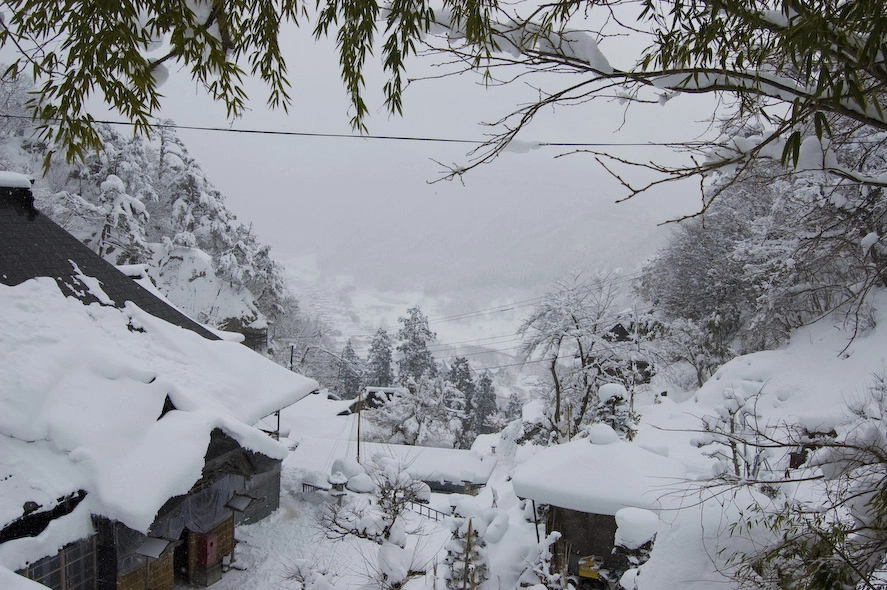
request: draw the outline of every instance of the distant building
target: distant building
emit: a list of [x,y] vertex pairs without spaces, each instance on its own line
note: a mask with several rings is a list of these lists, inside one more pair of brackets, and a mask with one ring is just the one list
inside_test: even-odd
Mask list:
[[278,506],[281,462],[288,450],[252,425],[298,400],[317,388],[316,382],[287,371],[241,345],[223,341],[113,267],[34,208],[28,178],[0,172],[0,514],[0,585],[6,590],[34,587],[26,578],[57,590],[172,590],[176,581],[207,586],[220,578],[224,565],[234,557],[234,524],[262,519]]
[[339,415],[346,415],[349,413],[356,413],[366,409],[375,409],[381,407],[390,400],[397,391],[405,389],[401,387],[389,387],[367,386],[358,398],[351,400],[347,411],[343,410]]

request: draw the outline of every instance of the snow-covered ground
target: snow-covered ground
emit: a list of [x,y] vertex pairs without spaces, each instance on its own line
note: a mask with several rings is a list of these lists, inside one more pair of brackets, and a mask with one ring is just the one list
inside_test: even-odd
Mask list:
[[[680,398],[643,395],[637,401],[642,418],[636,439],[630,443],[683,466],[686,479],[675,479],[660,489],[659,531],[651,559],[633,579],[641,590],[732,588],[721,572],[723,557],[749,540],[730,536],[730,524],[748,497],[741,494],[718,499],[707,496],[698,483],[711,475],[717,463],[694,444],[704,416],[715,414],[732,399],[752,400],[767,427],[798,422],[812,431],[842,430],[848,422],[847,404],[862,398],[873,375],[886,367],[887,329],[881,328],[859,336],[847,347],[849,334],[839,320],[828,319],[795,332],[786,348],[743,356],[725,364],[705,386]],[[238,529],[237,565],[246,571],[230,571],[216,588],[223,590],[259,588],[300,588],[299,582],[285,578],[296,563],[307,563],[323,573],[333,588],[378,588],[375,581],[377,545],[359,539],[329,540],[316,523],[322,504],[333,501],[325,492],[302,492],[302,480],[314,481],[329,474],[308,472],[288,459],[284,465],[282,508],[267,521]],[[529,551],[536,543],[536,534],[511,486],[511,473],[543,449],[509,445],[488,436],[477,442],[486,452],[495,443],[498,462],[488,486],[476,497],[432,494],[431,506],[449,513],[451,503],[469,502],[479,511],[498,510],[501,535],[487,545],[492,577],[485,588],[515,588]],[[353,444],[353,419],[335,416],[341,406],[311,395],[283,415],[293,442],[304,436],[338,439],[344,445]],[[409,551],[426,574],[412,579],[406,588],[435,588],[435,563],[439,564],[450,532],[444,524],[411,514],[407,527],[419,531],[410,536]],[[887,298],[882,295],[875,301],[879,323],[887,327]],[[604,473],[616,467],[612,457],[602,454],[597,467]],[[788,457],[775,455],[768,458],[771,469],[783,469]]]
[[[292,452],[283,465],[281,507],[274,515],[258,523],[239,527],[236,534],[238,542],[235,555],[235,569],[230,570],[214,588],[218,590],[261,590],[275,588],[300,589],[301,581],[287,578],[296,570],[321,572],[329,586],[305,584],[305,588],[379,589],[378,575],[382,568],[378,562],[379,546],[372,542],[352,537],[339,540],[327,538],[326,532],[318,523],[324,507],[337,501],[324,491],[303,491],[302,482],[323,483],[330,473],[304,469],[298,462],[298,455]],[[487,487],[476,496],[432,493],[429,507],[452,515],[454,505],[460,505],[460,512],[478,514],[496,524],[487,528],[488,558],[493,575],[490,588],[513,588],[523,568],[525,554],[536,543],[534,525],[525,518],[524,511],[508,480],[513,464],[512,457],[501,456]],[[326,399],[324,394],[307,397],[283,414],[284,429],[290,432],[290,445],[304,435],[337,441],[342,449],[357,449],[353,439],[353,417],[336,416],[344,403]],[[406,527],[409,534],[406,549],[412,568],[426,573],[412,578],[406,588],[442,588],[440,564],[451,536],[447,520],[436,521],[412,512],[407,514]],[[312,462],[332,466],[334,457],[315,457]],[[481,452],[489,452],[490,437],[481,442],[488,447]]]

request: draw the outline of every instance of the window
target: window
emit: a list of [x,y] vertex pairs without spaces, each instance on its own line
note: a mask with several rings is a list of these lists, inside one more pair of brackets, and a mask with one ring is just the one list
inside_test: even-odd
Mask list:
[[95,546],[94,537],[67,545],[56,555],[44,558],[28,567],[25,573],[28,578],[55,590],[95,590],[96,586],[95,565]]

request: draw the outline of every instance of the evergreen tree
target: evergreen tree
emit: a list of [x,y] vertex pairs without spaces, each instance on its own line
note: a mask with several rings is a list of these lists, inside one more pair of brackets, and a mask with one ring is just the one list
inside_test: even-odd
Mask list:
[[493,384],[492,377],[489,371],[485,371],[478,379],[474,398],[473,413],[473,420],[475,431],[479,434],[486,434],[494,432],[495,430],[490,423],[490,419],[497,411],[496,397]]
[[466,401],[466,412],[469,413],[473,407],[473,401],[475,394],[475,383],[472,375],[472,371],[466,357],[456,357],[447,373],[446,377],[447,381],[451,383],[465,395]]
[[93,235],[89,245],[101,256],[113,264],[124,264],[143,263],[147,261],[149,254],[145,233],[145,227],[148,217],[143,203],[127,193],[123,181],[111,173],[101,185],[98,208],[103,214],[104,219],[98,231]]
[[437,368],[432,354],[428,347],[429,343],[434,341],[436,334],[430,330],[427,317],[422,313],[419,306],[408,309],[408,317],[399,317],[398,320],[402,325],[397,334],[400,344],[396,347],[402,358],[397,360],[398,374],[398,383],[406,387],[410,380],[416,383],[420,382],[424,376],[434,377],[437,373]]
[[457,443],[458,448],[468,448],[476,437],[478,432],[475,419],[474,399],[476,394],[475,385],[467,359],[463,357],[457,357],[453,362],[447,373],[446,380],[462,393],[465,399],[464,413],[462,420],[463,429],[458,438]]
[[390,338],[387,332],[384,328],[379,328],[373,338],[368,352],[367,365],[364,380],[364,385],[378,387],[388,387],[394,385],[394,378],[392,364],[392,346]]
[[517,392],[512,392],[509,396],[505,412],[506,417],[511,420],[513,420],[521,418],[523,403],[521,398]]
[[339,380],[339,392],[344,398],[351,399],[357,397],[361,386],[361,360],[355,352],[353,348],[351,339],[349,338],[346,343],[341,356],[341,366]]

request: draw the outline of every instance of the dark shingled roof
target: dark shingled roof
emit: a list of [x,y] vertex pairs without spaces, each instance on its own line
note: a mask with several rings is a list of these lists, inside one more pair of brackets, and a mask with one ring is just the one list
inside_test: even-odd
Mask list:
[[189,330],[211,340],[219,340],[217,336],[147,290],[106,261],[58,225],[35,209],[33,197],[29,189],[0,186],[0,282],[12,287],[35,277],[53,277],[64,294],[75,296],[87,303],[98,302],[76,275],[80,274],[100,280],[102,289],[118,308],[129,300],[143,310],[170,323]]

